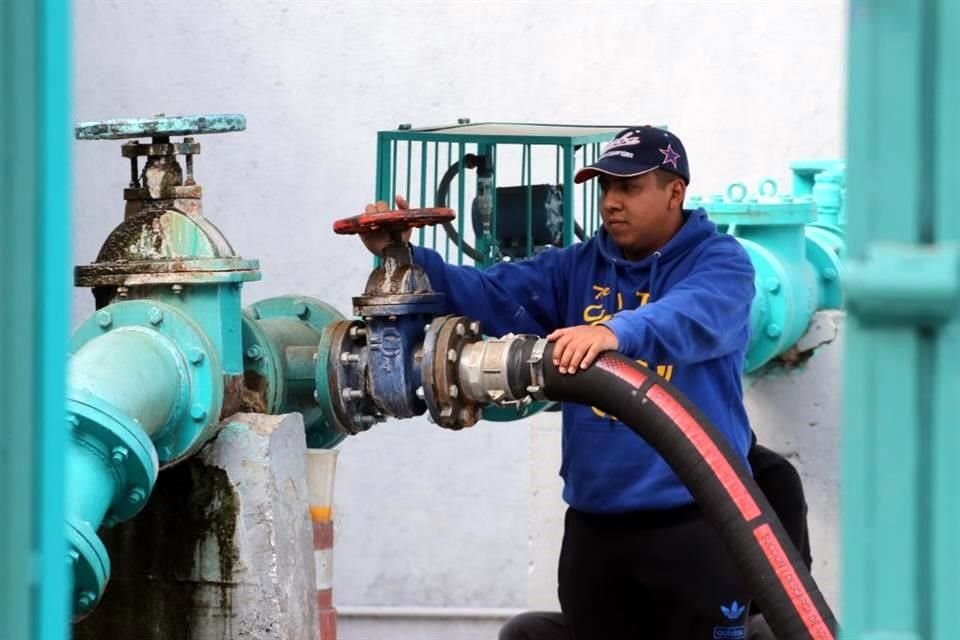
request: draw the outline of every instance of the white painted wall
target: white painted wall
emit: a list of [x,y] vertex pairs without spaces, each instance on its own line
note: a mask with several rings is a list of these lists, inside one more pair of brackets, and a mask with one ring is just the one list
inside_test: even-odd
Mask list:
[[[373,194],[376,131],[410,121],[414,126],[453,122],[462,115],[477,121],[558,122],[582,124],[665,123],[681,136],[692,159],[693,193],[716,193],[732,180],[789,179],[789,161],[842,155],[846,3],[836,0],[796,2],[669,2],[231,2],[156,0],[104,1],[76,0],[74,7],[74,118],[79,121],[169,113],[240,112],[248,117],[246,133],[205,137],[195,173],[205,189],[205,210],[244,257],[260,259],[265,280],[245,288],[245,302],[289,292],[315,295],[350,313],[350,297],[360,292],[371,262],[354,239],[335,237],[330,230],[333,219],[356,213]],[[420,420],[387,423],[342,445],[337,486],[336,601],[348,605],[521,607],[544,600],[541,592],[528,592],[529,563],[549,565],[555,559],[532,557],[528,521],[541,480],[530,461],[530,423],[484,424],[465,433],[448,433]],[[121,192],[129,175],[116,142],[81,142],[74,145],[74,262],[88,263],[122,214]],[[93,309],[87,291],[75,295],[75,323]]]
[[813,576],[838,618],[842,621],[840,594],[840,512],[839,495],[840,473],[840,432],[843,367],[843,329],[845,317],[843,311],[818,312],[800,343],[802,349],[814,349],[814,355],[800,367],[788,368],[772,365],[759,375],[748,377],[745,386],[745,403],[760,442],[786,456],[797,469],[802,479],[807,502]]

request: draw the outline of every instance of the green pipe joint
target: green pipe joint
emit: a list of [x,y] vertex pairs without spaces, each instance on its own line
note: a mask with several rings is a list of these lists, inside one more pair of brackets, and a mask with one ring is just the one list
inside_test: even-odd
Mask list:
[[299,296],[281,296],[260,301],[244,310],[242,320],[242,337],[245,369],[244,373],[245,405],[248,409],[273,415],[297,411],[303,415],[308,448],[330,448],[340,443],[346,434],[329,423],[321,406],[325,399],[317,395],[316,371],[317,355],[324,329],[330,323],[343,320],[344,316],[331,306],[317,299]]

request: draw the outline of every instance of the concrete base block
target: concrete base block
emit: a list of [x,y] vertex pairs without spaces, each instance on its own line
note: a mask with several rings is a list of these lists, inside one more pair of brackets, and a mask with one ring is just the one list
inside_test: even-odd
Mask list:
[[113,572],[102,602],[90,616],[73,627],[75,639],[134,638],[145,640],[222,640],[281,638],[295,640],[312,640],[318,636],[311,525],[307,508],[304,429],[300,414],[277,416],[238,414],[229,419],[215,440],[194,457],[162,472],[146,509],[135,518],[101,534],[110,554]]

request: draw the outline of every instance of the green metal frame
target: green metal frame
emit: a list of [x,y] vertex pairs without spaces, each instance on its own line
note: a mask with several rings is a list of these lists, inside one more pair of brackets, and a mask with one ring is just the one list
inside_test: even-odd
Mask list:
[[[582,147],[584,163],[595,160],[599,153],[599,145],[609,141],[626,126],[602,126],[499,122],[463,123],[458,125],[412,129],[404,124],[398,130],[378,131],[375,192],[377,200],[392,203],[398,188],[396,175],[398,167],[414,168],[413,143],[420,142],[420,201],[411,202],[412,206],[432,206],[434,202],[425,200],[428,158],[427,143],[434,143],[434,187],[437,182],[438,151],[441,143],[448,143],[449,161],[460,160],[468,153],[468,145],[476,146],[478,154],[492,149],[495,159],[498,145],[520,145],[523,149],[522,174],[521,183],[529,185],[531,181],[531,148],[537,146],[557,147],[556,183],[572,186],[577,158],[577,147]],[[461,169],[458,177],[457,228],[460,240],[456,249],[456,261],[462,264],[464,228],[468,216],[465,199],[465,172]],[[564,246],[574,243],[575,203],[575,190],[568,188],[563,191],[564,218],[562,236]],[[528,218],[528,254],[532,253],[530,223]],[[406,194],[411,194],[410,170],[407,173]],[[418,243],[425,244],[426,232],[421,230]],[[478,247],[483,253],[485,239],[478,239]],[[496,226],[496,199],[494,199],[493,221]],[[399,154],[402,150],[406,153],[405,164]],[[444,258],[450,259],[449,246]],[[433,246],[438,247],[434,234]]]
[[64,522],[65,411],[64,406],[65,349],[67,339],[69,240],[69,157],[70,33],[68,4],[63,0],[0,3],[0,141],[0,185],[4,206],[0,239],[0,298],[6,308],[0,318],[0,356],[7,371],[0,389],[0,502],[4,510],[4,523],[0,530],[0,638],[50,640],[68,637],[68,579]]
[[960,321],[960,224],[957,195],[952,185],[960,171],[956,150],[960,143],[960,79],[955,62],[960,58],[960,4],[952,0],[853,0],[850,8],[848,154],[849,261],[845,279],[848,313],[843,442],[843,620],[845,638],[946,640],[960,633],[960,609],[956,602],[960,577],[960,467],[955,458],[960,445],[954,401],[960,373]]

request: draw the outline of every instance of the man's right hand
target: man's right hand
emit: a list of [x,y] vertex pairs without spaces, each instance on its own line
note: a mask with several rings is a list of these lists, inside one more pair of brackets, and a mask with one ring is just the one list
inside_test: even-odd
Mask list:
[[[368,250],[376,256],[380,256],[384,248],[390,241],[389,234],[382,230],[378,230],[362,233],[360,233],[360,238]],[[390,210],[386,203],[380,200],[376,204],[368,204],[365,208],[365,213],[373,213]],[[403,196],[397,195],[395,198],[397,209],[405,210],[409,208],[408,202]],[[404,231],[402,237],[404,242],[409,242],[413,228]]]

